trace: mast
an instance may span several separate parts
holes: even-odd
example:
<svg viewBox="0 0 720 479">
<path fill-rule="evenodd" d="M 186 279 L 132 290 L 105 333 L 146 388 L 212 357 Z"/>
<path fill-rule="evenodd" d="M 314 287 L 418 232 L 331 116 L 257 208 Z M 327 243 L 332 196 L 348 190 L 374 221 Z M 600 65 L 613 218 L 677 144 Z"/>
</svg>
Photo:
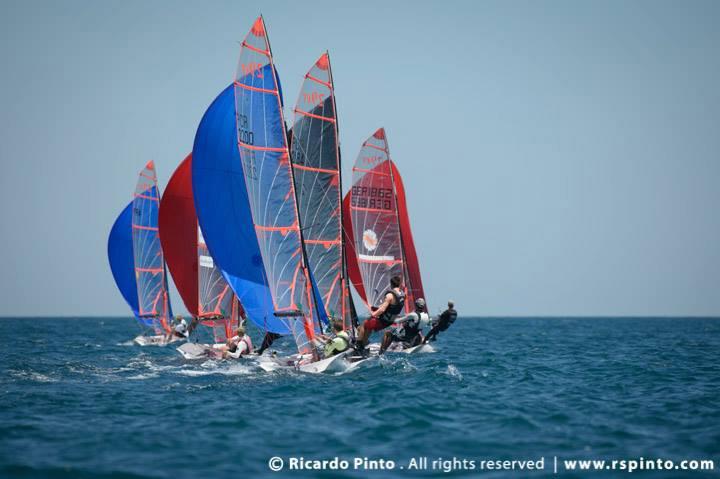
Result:
<svg viewBox="0 0 720 479">
<path fill-rule="evenodd" d="M 342 164 L 339 134 L 339 117 L 337 113 L 334 82 L 331 63 L 329 60 L 329 51 L 325 51 L 328 58 L 328 73 L 332 87 L 332 97 L 333 112 L 335 112 L 335 123 L 336 143 L 338 163 L 338 181 L 339 203 L 338 207 L 339 225 L 339 231 L 341 254 L 341 275 L 342 309 L 341 316 L 343 320 L 344 329 L 350 329 L 351 336 L 354 340 L 357 323 L 357 317 L 352 314 L 354 309 L 349 307 L 352 300 L 347 279 L 347 264 L 345 238 L 343 232 L 343 217 L 344 213 L 342 205 L 343 198 L 342 194 L 343 190 L 342 183 Z M 346 321 L 348 314 L 350 315 L 349 328 Z"/>
</svg>

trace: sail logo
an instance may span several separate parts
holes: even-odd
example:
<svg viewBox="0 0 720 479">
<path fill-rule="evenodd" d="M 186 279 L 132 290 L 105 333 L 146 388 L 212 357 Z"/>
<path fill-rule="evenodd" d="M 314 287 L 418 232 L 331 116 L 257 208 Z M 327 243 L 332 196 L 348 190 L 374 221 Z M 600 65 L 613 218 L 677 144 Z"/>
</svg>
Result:
<svg viewBox="0 0 720 479">
<path fill-rule="evenodd" d="M 263 67 L 260 63 L 254 62 L 246 64 L 241 64 L 241 70 L 244 76 L 254 76 L 257 78 L 263 78 L 262 67 Z"/>
<path fill-rule="evenodd" d="M 303 93 L 303 98 L 305 102 L 306 103 L 312 105 L 316 105 L 320 103 L 324 100 L 324 94 L 317 92 L 313 92 L 311 93 Z"/>
<path fill-rule="evenodd" d="M 363 244 L 368 251 L 374 251 L 377 247 L 378 243 L 378 239 L 376 234 L 372 229 L 368 229 L 363 232 Z"/>
<path fill-rule="evenodd" d="M 385 159 L 383 156 L 368 156 L 362 158 L 363 163 L 370 166 L 375 165 L 381 162 Z"/>
<path fill-rule="evenodd" d="M 208 268 L 214 268 L 214 262 L 212 257 L 204 255 L 199 255 L 199 264 L 201 267 Z"/>
</svg>

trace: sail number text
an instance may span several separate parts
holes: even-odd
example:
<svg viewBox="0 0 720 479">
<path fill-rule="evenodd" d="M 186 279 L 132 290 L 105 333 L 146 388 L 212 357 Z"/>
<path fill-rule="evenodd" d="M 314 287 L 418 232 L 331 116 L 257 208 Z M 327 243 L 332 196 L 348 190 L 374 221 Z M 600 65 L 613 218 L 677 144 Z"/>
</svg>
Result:
<svg viewBox="0 0 720 479">
<path fill-rule="evenodd" d="M 388 188 L 381 188 L 361 186 L 352 186 L 351 205 L 355 207 L 364 208 L 380 209 L 385 210 L 392 211 L 392 189 Z"/>
</svg>

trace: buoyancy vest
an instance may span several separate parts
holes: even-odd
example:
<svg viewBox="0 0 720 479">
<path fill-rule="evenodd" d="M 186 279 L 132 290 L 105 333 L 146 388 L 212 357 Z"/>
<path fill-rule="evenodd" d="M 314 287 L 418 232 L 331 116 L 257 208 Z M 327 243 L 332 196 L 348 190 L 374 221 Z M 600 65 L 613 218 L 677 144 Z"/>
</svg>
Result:
<svg viewBox="0 0 720 479">
<path fill-rule="evenodd" d="M 402 312 L 404 307 L 405 301 L 405 293 L 401 290 L 399 294 L 394 289 L 390 289 L 384 294 L 387 295 L 388 293 L 392 294 L 395 300 L 395 303 L 388 306 L 388 307 L 385 311 L 378 319 L 382 322 L 389 325 L 393 322 L 395 317 Z"/>
</svg>

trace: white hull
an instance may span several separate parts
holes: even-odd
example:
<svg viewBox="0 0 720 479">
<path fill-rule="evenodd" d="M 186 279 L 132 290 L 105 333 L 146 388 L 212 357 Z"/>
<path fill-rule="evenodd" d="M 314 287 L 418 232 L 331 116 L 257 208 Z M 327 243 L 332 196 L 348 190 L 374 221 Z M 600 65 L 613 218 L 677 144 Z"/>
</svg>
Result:
<svg viewBox="0 0 720 479">
<path fill-rule="evenodd" d="M 386 351 L 386 353 L 401 353 L 406 354 L 429 353 L 433 353 L 437 351 L 430 343 L 422 344 L 409 348 L 403 348 L 402 343 L 396 342 L 390 345 Z M 370 356 L 379 355 L 380 343 L 370 343 L 367 348 Z"/>
<path fill-rule="evenodd" d="M 398 352 L 408 354 L 431 353 L 437 352 L 436 350 L 432 345 L 428 344 L 421 344 L 414 347 L 404 349 Z"/>
<path fill-rule="evenodd" d="M 281 369 L 294 369 L 301 372 L 313 374 L 330 373 L 341 372 L 348 368 L 349 363 L 344 359 L 347 351 L 322 360 L 300 365 L 295 364 L 297 359 L 296 357 L 275 358 L 262 356 L 258 358 L 258 363 L 262 369 L 269 372 Z"/>
<path fill-rule="evenodd" d="M 183 340 L 185 339 L 174 336 L 172 336 L 168 342 L 165 335 L 160 335 L 150 336 L 140 335 L 134 338 L 134 343 L 140 346 L 166 346 L 167 344 Z"/>
<path fill-rule="evenodd" d="M 218 359 L 222 358 L 221 348 L 225 345 L 221 343 L 211 345 L 207 344 L 191 343 L 185 343 L 175 349 L 187 360 L 204 360 L 209 358 Z M 238 359 L 230 356 L 231 359 Z"/>
</svg>

